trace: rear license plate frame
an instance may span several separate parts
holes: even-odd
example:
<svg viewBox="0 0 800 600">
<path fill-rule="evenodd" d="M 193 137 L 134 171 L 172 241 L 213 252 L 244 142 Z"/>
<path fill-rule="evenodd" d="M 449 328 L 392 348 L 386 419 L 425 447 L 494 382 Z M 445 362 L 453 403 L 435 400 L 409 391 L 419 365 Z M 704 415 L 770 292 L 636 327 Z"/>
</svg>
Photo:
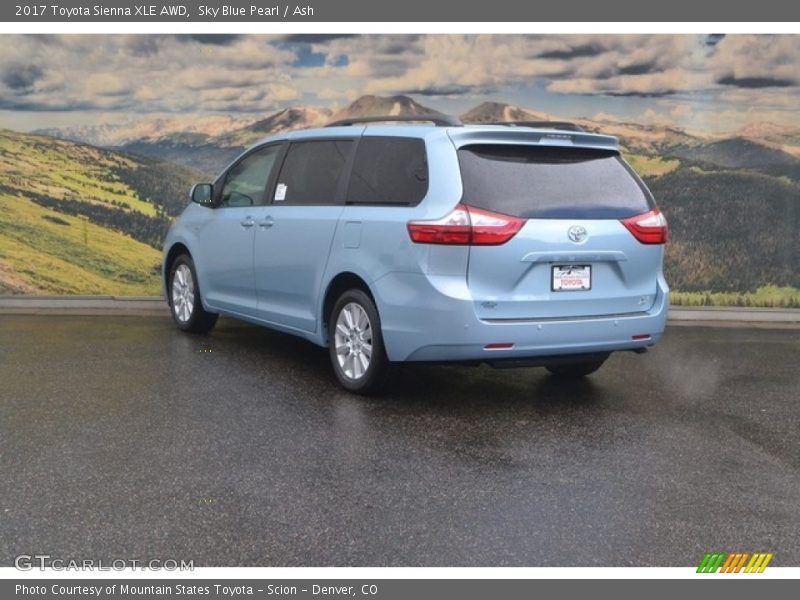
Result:
<svg viewBox="0 0 800 600">
<path fill-rule="evenodd" d="M 551 291 L 556 292 L 583 292 L 592 290 L 592 265 L 588 264 L 559 264 L 551 266 Z M 582 271 L 578 275 L 582 281 L 585 280 L 588 285 L 579 287 L 563 287 L 563 282 L 562 277 L 565 275 L 572 275 L 572 271 L 578 270 Z M 561 287 L 556 287 L 558 283 Z M 571 273 L 565 273 L 566 270 Z"/>
</svg>

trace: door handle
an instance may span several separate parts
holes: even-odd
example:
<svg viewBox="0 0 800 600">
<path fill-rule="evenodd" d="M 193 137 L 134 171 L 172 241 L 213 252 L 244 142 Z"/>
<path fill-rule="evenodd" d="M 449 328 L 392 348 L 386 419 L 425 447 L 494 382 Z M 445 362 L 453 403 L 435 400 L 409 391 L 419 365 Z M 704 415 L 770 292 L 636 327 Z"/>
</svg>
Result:
<svg viewBox="0 0 800 600">
<path fill-rule="evenodd" d="M 269 216 L 260 221 L 259 223 L 259 227 L 264 228 L 269 228 L 273 226 L 274 225 L 274 221 L 271 216 L 270 218 Z"/>
<path fill-rule="evenodd" d="M 241 221 L 240 222 L 241 226 L 247 228 L 253 227 L 255 223 L 252 217 L 247 217 Z"/>
</svg>

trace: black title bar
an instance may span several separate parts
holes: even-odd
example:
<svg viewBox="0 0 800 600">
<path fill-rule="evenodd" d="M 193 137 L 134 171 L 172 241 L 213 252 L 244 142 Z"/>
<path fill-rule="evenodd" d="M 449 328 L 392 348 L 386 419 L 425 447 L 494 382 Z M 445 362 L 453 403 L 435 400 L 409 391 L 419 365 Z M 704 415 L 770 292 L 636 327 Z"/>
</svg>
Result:
<svg viewBox="0 0 800 600">
<path fill-rule="evenodd" d="M 0 580 L 1 597 L 32 600 L 85 600 L 94 598 L 102 600 L 241 600 L 356 600 L 441 600 L 447 598 L 458 598 L 462 600 L 484 600 L 489 597 L 510 600 L 533 600 L 563 596 L 573 598 L 584 597 L 647 598 L 651 600 L 672 600 L 679 598 L 723 597 L 727 600 L 739 600 L 759 595 L 763 597 L 790 597 L 796 581 L 769 578 L 758 580 L 734 576 L 710 583 L 710 579 L 720 575 L 706 575 L 704 583 L 698 584 L 703 575 L 690 579 L 644 580 L 437 580 L 433 579 L 347 580 L 265 580 L 243 579 L 229 580 L 113 579 L 95 580 L 61 579 Z"/>
<path fill-rule="evenodd" d="M 433 2 L 429 0 L 313 0 L 296 3 L 265 0 L 238 0 L 195 2 L 131 2 L 127 0 L 34 0 L 30 2 L 13 2 L 0 4 L 0 19 L 4 22 L 328 22 L 721 22 L 772 22 L 783 23 L 800 21 L 800 3 L 783 0 L 761 0 L 757 2 L 702 0 L 673 0 L 669 2 L 650 2 L 643 0 L 561 0 L 557 2 L 521 0 L 454 0 Z"/>
</svg>

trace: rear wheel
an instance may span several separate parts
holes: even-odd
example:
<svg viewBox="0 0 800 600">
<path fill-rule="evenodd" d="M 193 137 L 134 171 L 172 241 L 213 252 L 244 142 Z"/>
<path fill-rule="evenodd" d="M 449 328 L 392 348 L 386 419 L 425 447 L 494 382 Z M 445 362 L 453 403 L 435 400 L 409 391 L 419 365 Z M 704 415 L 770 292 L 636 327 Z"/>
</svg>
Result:
<svg viewBox="0 0 800 600">
<path fill-rule="evenodd" d="M 193 262 L 190 256 L 186 254 L 182 254 L 175 259 L 171 266 L 169 280 L 170 284 L 169 288 L 171 312 L 175 322 L 181 330 L 197 333 L 206 333 L 212 329 L 217 321 L 218 315 L 204 310 Z"/>
<path fill-rule="evenodd" d="M 588 361 L 570 364 L 552 365 L 546 366 L 546 369 L 554 376 L 560 378 L 578 378 L 586 376 L 595 372 L 604 364 L 608 357 Z"/>
<path fill-rule="evenodd" d="M 341 385 L 349 391 L 365 395 L 373 394 L 379 391 L 385 382 L 389 366 L 383 343 L 379 315 L 373 301 L 363 290 L 352 289 L 343 293 L 336 302 L 329 316 L 328 325 L 329 353 L 334 372 Z"/>
</svg>

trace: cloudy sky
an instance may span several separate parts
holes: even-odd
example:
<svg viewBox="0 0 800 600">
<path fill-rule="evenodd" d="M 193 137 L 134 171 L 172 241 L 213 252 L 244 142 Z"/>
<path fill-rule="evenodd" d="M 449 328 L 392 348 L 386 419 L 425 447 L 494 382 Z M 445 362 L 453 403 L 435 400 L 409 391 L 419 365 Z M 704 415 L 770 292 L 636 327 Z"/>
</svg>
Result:
<svg viewBox="0 0 800 600">
<path fill-rule="evenodd" d="M 43 127 L 122 122 L 149 116 L 222 114 L 258 116 L 291 105 L 340 106 L 363 94 L 410 94 L 422 104 L 457 114 L 485 100 L 507 102 L 565 117 L 604 117 L 636 122 L 673 125 L 697 130 L 728 131 L 753 122 L 768 121 L 800 127 L 800 35 L 765 36 L 735 35 L 552 35 L 445 35 L 318 36 L 196 35 L 0 35 L 0 127 L 28 130 Z"/>
</svg>

